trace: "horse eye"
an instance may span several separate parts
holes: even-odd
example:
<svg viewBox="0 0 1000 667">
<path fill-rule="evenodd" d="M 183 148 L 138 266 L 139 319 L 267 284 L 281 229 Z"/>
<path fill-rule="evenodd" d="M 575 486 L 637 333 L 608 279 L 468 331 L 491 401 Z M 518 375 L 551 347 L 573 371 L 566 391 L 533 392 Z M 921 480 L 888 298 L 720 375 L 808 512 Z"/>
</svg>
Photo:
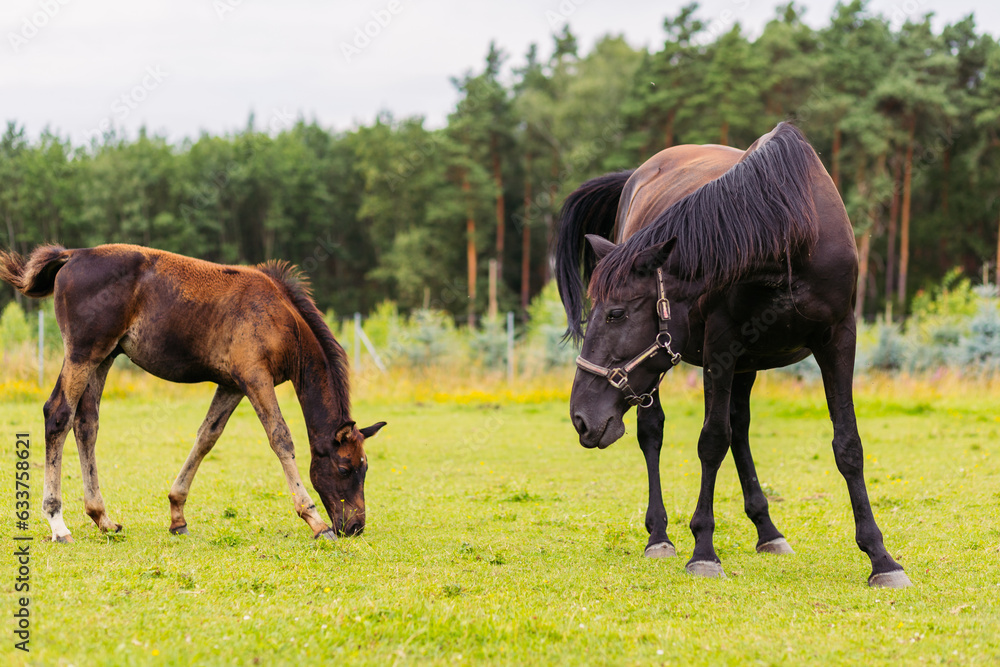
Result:
<svg viewBox="0 0 1000 667">
<path fill-rule="evenodd" d="M 341 476 L 344 477 L 348 477 L 350 474 L 350 470 L 347 468 L 343 467 L 339 467 L 338 470 Z"/>
<path fill-rule="evenodd" d="M 614 309 L 608 312 L 607 319 L 609 322 L 623 319 L 626 317 L 624 309 L 618 308 L 619 309 Z"/>
</svg>

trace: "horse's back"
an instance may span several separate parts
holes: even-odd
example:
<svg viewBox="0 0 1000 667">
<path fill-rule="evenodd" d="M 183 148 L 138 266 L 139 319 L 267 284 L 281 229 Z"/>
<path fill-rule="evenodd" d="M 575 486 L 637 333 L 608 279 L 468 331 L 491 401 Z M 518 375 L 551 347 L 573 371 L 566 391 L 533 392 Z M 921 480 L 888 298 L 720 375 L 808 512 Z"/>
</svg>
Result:
<svg viewBox="0 0 1000 667">
<path fill-rule="evenodd" d="M 218 264 L 161 250 L 128 244 L 107 244 L 99 246 L 72 250 L 70 259 L 57 276 L 56 293 L 76 301 L 88 296 L 99 296 L 100 305 L 110 307 L 116 304 L 128 310 L 160 304 L 196 307 L 201 304 L 232 305 L 233 300 L 247 299 L 285 302 L 284 294 L 267 275 L 255 267 Z M 244 312 L 237 315 L 245 317 L 253 314 Z"/>
<path fill-rule="evenodd" d="M 620 243 L 651 222 L 663 211 L 706 183 L 719 177 L 727 171 L 743 157 L 745 152 L 735 148 L 711 144 L 701 145 L 678 145 L 659 152 L 636 169 L 626 184 L 620 199 L 613 239 L 616 243 Z"/>
<path fill-rule="evenodd" d="M 624 187 L 619 203 L 613 238 L 614 242 L 621 243 L 643 228 L 655 221 L 658 216 L 679 201 L 708 183 L 720 177 L 767 142 L 777 132 L 776 128 L 755 141 L 746 151 L 716 144 L 694 145 L 678 145 L 659 152 L 636 169 Z M 841 264 L 846 271 L 852 263 L 856 271 L 857 258 L 853 230 L 840 195 L 819 158 L 814 152 L 815 163 L 811 176 L 814 202 L 820 224 L 817 245 L 828 251 L 824 263 Z"/>
<path fill-rule="evenodd" d="M 284 351 L 288 340 L 295 340 L 298 323 L 285 293 L 272 279 L 254 267 L 222 265 L 140 246 L 114 244 L 72 251 L 71 259 L 58 274 L 56 290 L 57 313 L 66 341 L 112 341 L 140 367 L 157 376 L 175 382 L 210 381 L 232 385 L 232 370 L 241 360 L 251 364 L 267 362 L 276 377 L 284 375 Z M 99 345 L 96 354 L 112 353 Z"/>
<path fill-rule="evenodd" d="M 811 322 L 837 321 L 853 312 L 853 298 L 858 268 L 858 259 L 853 230 L 839 192 L 815 151 L 810 147 L 811 158 L 806 177 L 816 224 L 816 236 L 813 242 L 797 250 L 791 257 L 761 268 L 742 281 L 751 292 L 773 283 L 774 298 L 780 301 L 794 293 L 792 312 Z M 619 202 L 614 241 L 620 243 L 654 222 L 673 205 L 705 185 L 721 177 L 739 163 L 748 160 L 779 132 L 780 125 L 759 138 L 745 151 L 718 145 L 680 145 L 659 152 L 638 168 L 626 184 Z M 742 290 L 729 290 L 735 301 L 747 300 Z M 842 276 L 843 280 L 829 280 L 830 276 Z M 688 232 L 698 234 L 701 230 L 693 229 Z"/>
</svg>

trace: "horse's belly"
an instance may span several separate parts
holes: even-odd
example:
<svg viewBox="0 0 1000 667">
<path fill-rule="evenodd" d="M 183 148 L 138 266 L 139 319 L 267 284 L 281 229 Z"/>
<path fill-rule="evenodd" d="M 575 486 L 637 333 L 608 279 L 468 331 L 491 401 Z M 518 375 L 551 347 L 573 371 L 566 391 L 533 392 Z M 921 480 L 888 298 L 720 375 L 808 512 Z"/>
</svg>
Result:
<svg viewBox="0 0 1000 667">
<path fill-rule="evenodd" d="M 185 383 L 196 383 L 209 381 L 228 385 L 231 381 L 228 375 L 206 364 L 195 356 L 185 345 L 175 345 L 149 344 L 131 335 L 127 335 L 119 341 L 119 346 L 127 357 L 137 366 L 155 376 L 172 382 Z"/>
<path fill-rule="evenodd" d="M 809 349 L 801 348 L 795 351 L 782 354 L 774 354 L 760 355 L 749 352 L 744 356 L 740 358 L 736 365 L 736 372 L 741 372 L 755 370 L 764 370 L 785 367 L 806 359 L 812 353 Z"/>
</svg>

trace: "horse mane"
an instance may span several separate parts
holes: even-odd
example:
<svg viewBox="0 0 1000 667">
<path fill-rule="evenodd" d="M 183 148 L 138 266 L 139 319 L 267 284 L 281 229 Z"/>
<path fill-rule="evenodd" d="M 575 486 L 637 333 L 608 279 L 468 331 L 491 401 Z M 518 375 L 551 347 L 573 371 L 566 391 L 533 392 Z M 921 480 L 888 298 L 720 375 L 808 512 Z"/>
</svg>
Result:
<svg viewBox="0 0 1000 667">
<path fill-rule="evenodd" d="M 596 267 L 589 288 L 591 299 L 621 298 L 632 272 L 634 260 L 646 249 L 677 237 L 670 260 L 682 280 L 704 279 L 708 291 L 725 288 L 770 262 L 789 262 L 793 251 L 808 251 L 818 239 L 818 225 L 812 195 L 811 180 L 818 161 L 814 151 L 800 131 L 789 123 L 780 123 L 766 140 L 760 141 L 738 162 L 718 178 L 708 182 L 664 211 L 650 224 L 616 247 Z"/>
<path fill-rule="evenodd" d="M 344 419 L 349 418 L 350 411 L 349 373 L 347 354 L 334 337 L 312 298 L 311 285 L 308 279 L 299 268 L 283 260 L 270 260 L 255 267 L 282 286 L 295 307 L 317 339 L 326 359 L 334 394 L 338 400 L 338 406 Z"/>
</svg>

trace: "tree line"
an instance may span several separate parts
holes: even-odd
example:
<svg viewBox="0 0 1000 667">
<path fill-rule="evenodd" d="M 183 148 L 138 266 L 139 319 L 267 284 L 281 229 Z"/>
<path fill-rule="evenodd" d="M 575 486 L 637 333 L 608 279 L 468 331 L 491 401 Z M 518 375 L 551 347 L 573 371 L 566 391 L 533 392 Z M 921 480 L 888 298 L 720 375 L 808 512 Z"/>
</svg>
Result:
<svg viewBox="0 0 1000 667">
<path fill-rule="evenodd" d="M 443 128 L 429 128 L 422 117 L 395 118 L 388 110 L 367 125 L 336 132 L 304 119 L 250 118 L 244 130 L 222 136 L 204 135 L 175 144 L 142 130 L 133 138 L 111 131 L 83 146 L 47 130 L 32 141 L 18 122 L 9 122 L 0 142 L 0 239 L 21 253 L 46 240 L 76 248 L 110 242 L 139 243 L 219 262 L 254 263 L 278 256 L 300 264 L 312 280 L 319 305 L 341 314 L 368 311 L 387 298 L 408 309 L 432 306 L 473 322 L 486 312 L 493 263 L 499 308 L 522 310 L 549 279 L 548 249 L 562 199 L 586 179 L 607 171 L 632 168 L 660 150 L 679 143 L 720 143 L 744 148 L 783 119 L 795 122 L 813 143 L 842 194 L 855 227 L 861 263 L 858 312 L 870 317 L 893 305 L 900 315 L 915 293 L 957 267 L 978 278 L 995 261 L 1000 244 L 1000 47 L 992 35 L 978 30 L 973 16 L 935 30 L 930 16 L 886 17 L 859 0 L 838 5 L 826 26 L 816 30 L 802 21 L 803 8 L 789 3 L 753 39 L 737 24 L 703 20 L 695 3 L 666 18 L 661 49 L 634 49 L 620 36 L 606 36 L 585 54 L 568 26 L 554 36 L 550 56 L 543 58 L 535 45 L 515 63 L 494 43 L 480 68 L 452 79 L 460 98 Z M 0 294 L 0 306 L 16 296 L 9 289 Z"/>
</svg>

